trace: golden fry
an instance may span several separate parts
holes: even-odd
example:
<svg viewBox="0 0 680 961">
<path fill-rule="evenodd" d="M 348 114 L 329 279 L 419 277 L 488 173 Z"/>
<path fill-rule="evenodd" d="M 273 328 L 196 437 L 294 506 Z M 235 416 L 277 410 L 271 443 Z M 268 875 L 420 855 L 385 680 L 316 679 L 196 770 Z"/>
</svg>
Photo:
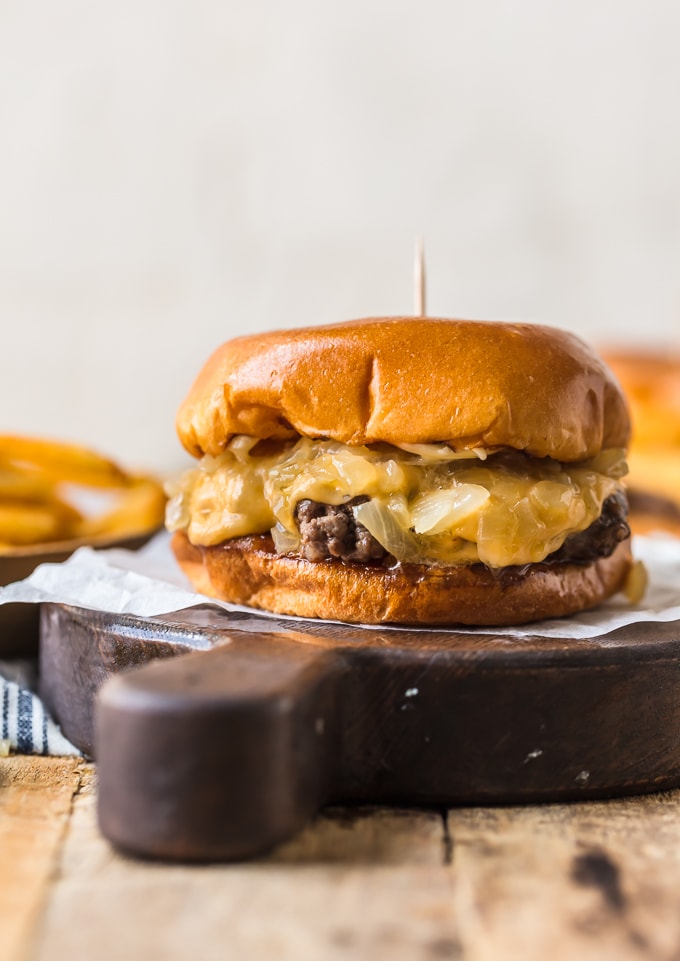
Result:
<svg viewBox="0 0 680 961">
<path fill-rule="evenodd" d="M 30 472 L 0 466 L 0 500 L 9 500 L 23 502 L 44 502 L 53 499 L 55 495 L 55 485 L 43 476 Z"/>
<path fill-rule="evenodd" d="M 55 481 L 76 483 L 96 487 L 113 487 L 126 484 L 127 475 L 112 461 L 79 445 L 13 435 L 0 435 L 0 465 L 29 470 L 38 471 L 45 477 Z"/>
<path fill-rule="evenodd" d="M 166 498 L 160 483 L 152 477 L 128 474 L 110 460 L 81 446 L 13 435 L 0 435 L 0 551 L 4 552 L 16 547 L 44 544 L 64 540 L 88 541 L 121 538 L 149 533 L 162 525 Z"/>
<path fill-rule="evenodd" d="M 118 502 L 113 508 L 99 516 L 84 519 L 80 528 L 81 536 L 87 538 L 107 535 L 130 536 L 160 527 L 163 522 L 166 498 L 161 486 L 152 478 L 142 476 L 131 478 L 128 486 L 121 492 Z"/>
<path fill-rule="evenodd" d="M 56 501 L 49 505 L 5 503 L 0 503 L 0 541 L 15 545 L 25 545 L 72 538 L 81 519 L 79 513 L 69 505 Z"/>
</svg>

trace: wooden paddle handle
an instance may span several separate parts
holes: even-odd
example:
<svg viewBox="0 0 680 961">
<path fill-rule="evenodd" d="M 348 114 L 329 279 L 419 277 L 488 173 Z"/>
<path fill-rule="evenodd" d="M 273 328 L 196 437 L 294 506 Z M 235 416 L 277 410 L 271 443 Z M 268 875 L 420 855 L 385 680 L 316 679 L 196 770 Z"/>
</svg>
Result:
<svg viewBox="0 0 680 961">
<path fill-rule="evenodd" d="M 343 670 L 342 658 L 331 652 L 287 640 L 280 634 L 236 632 L 212 650 L 157 661 L 109 680 L 100 691 L 96 711 L 96 753 L 98 764 L 99 821 L 103 834 L 116 845 L 137 855 L 185 860 L 228 860 L 252 857 L 297 832 L 329 797 L 337 745 L 336 680 Z"/>
</svg>

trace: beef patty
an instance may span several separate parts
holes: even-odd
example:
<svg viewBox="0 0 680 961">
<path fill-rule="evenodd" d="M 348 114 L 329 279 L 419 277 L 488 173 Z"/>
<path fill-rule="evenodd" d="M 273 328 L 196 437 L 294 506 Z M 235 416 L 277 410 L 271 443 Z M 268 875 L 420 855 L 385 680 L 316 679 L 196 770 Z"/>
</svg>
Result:
<svg viewBox="0 0 680 961">
<path fill-rule="evenodd" d="M 300 533 L 300 554 L 309 561 L 318 562 L 328 559 L 337 559 L 351 563 L 379 564 L 386 561 L 388 554 L 366 528 L 355 520 L 351 507 L 366 501 L 368 497 L 357 497 L 342 505 L 328 505 L 306 499 L 297 504 L 296 517 Z M 599 557 L 609 557 L 618 544 L 631 535 L 627 520 L 627 500 L 620 492 L 610 496 L 604 501 L 601 514 L 586 530 L 569 535 L 561 547 L 544 559 L 543 564 L 564 563 L 588 563 Z"/>
<path fill-rule="evenodd" d="M 351 508 L 370 499 L 364 496 L 355 498 L 342 505 L 328 505 L 307 499 L 299 501 L 296 507 L 296 517 L 301 537 L 300 554 L 308 560 L 316 562 L 331 558 L 341 559 L 346 562 L 363 563 L 377 563 L 383 561 L 387 555 L 386 551 L 364 526 L 356 522 Z"/>
</svg>

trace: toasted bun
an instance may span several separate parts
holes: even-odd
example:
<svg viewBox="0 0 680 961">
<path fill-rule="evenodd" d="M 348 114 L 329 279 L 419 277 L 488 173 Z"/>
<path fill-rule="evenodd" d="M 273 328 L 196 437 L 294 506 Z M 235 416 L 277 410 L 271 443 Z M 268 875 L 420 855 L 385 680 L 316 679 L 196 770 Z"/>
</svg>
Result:
<svg viewBox="0 0 680 961">
<path fill-rule="evenodd" d="M 217 350 L 197 379 L 178 414 L 177 429 L 184 446 L 195 456 L 219 454 L 234 434 L 246 434 L 260 438 L 325 437 L 348 444 L 449 442 L 456 448 L 505 446 L 567 462 L 581 460 L 609 447 L 626 447 L 630 431 L 627 407 L 617 383 L 601 360 L 581 341 L 570 334 L 542 326 L 408 317 L 357 321 L 339 325 L 253 335 L 230 341 Z"/>
<path fill-rule="evenodd" d="M 389 623 L 427 625 L 512 625 L 571 614 L 594 607 L 623 587 L 631 565 L 630 541 L 622 542 L 610 557 L 587 564 L 532 565 L 527 573 L 517 574 L 510 569 L 496 575 L 481 565 L 448 568 L 404 565 L 391 569 L 361 565 L 347 565 L 335 560 L 313 563 L 300 558 L 276 554 L 268 535 L 237 538 L 213 547 L 194 547 L 182 532 L 173 536 L 172 546 L 179 563 L 198 591 L 213 597 L 278 613 L 370 624 Z"/>
</svg>

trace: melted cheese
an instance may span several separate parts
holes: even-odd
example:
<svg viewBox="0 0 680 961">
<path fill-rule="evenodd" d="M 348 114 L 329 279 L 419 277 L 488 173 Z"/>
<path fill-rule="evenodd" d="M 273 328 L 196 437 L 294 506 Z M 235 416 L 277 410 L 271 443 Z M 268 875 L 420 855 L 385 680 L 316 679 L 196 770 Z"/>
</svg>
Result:
<svg viewBox="0 0 680 961">
<path fill-rule="evenodd" d="M 335 442 L 305 438 L 272 452 L 263 451 L 255 438 L 236 437 L 218 458 L 205 457 L 172 486 L 166 522 L 169 530 L 185 530 L 192 543 L 208 546 L 239 536 L 271 532 L 278 550 L 295 551 L 299 538 L 295 517 L 296 504 L 305 498 L 336 506 L 363 495 L 370 500 L 353 508 L 355 516 L 398 561 L 449 564 L 481 562 L 492 568 L 536 562 L 559 548 L 569 534 L 586 529 L 599 515 L 605 498 L 621 488 L 620 479 L 626 472 L 623 450 L 606 451 L 587 462 L 565 465 L 549 459 L 536 459 L 515 451 L 452 451 L 444 445 L 421 445 L 407 450 L 389 446 L 351 447 Z"/>
</svg>

